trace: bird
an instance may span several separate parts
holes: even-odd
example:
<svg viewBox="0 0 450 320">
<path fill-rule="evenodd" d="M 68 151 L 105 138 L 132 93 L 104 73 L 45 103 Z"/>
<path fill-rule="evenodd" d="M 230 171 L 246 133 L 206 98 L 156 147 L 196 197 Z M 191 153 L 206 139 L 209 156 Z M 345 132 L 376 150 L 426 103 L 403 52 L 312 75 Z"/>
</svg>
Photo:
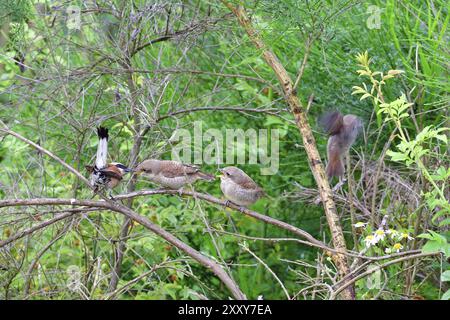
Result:
<svg viewBox="0 0 450 320">
<path fill-rule="evenodd" d="M 97 133 L 99 141 L 98 143 L 95 163 L 93 166 L 89 165 L 85 166 L 90 175 L 90 182 L 95 192 L 104 189 L 108 189 L 110 197 L 113 198 L 111 191 L 114 188 L 120 183 L 124 175 L 132 171 L 130 168 L 118 162 L 107 163 L 107 153 L 108 155 L 107 146 L 109 137 L 108 133 L 108 129 L 101 126 L 97 128 Z"/>
<path fill-rule="evenodd" d="M 343 158 L 355 141 L 363 124 L 361 119 L 355 115 L 349 114 L 344 116 L 337 111 L 325 113 L 319 120 L 320 123 L 325 130 L 329 137 L 327 145 L 327 156 L 328 162 L 326 168 L 326 173 L 328 178 L 344 176 L 344 167 Z"/>
<path fill-rule="evenodd" d="M 244 171 L 236 167 L 230 166 L 218 170 L 222 173 L 220 177 L 221 181 L 220 187 L 223 193 L 228 200 L 237 205 L 246 207 L 256 202 L 257 200 L 266 195 L 263 189 L 256 184 Z"/>
<path fill-rule="evenodd" d="M 134 170 L 136 174 L 141 175 L 147 178 L 151 181 L 166 188 L 177 190 L 182 189 L 185 185 L 194 183 L 198 180 L 202 180 L 211 181 L 215 180 L 215 176 L 201 171 L 197 166 L 182 163 L 177 161 L 169 160 L 147 159 L 137 165 Z"/>
</svg>

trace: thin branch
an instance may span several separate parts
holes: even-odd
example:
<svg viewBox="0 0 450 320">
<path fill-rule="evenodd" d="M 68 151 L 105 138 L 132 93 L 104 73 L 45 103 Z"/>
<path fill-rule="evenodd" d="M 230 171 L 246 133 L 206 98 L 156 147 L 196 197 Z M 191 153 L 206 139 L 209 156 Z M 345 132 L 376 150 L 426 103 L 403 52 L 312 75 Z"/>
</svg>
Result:
<svg viewBox="0 0 450 320">
<path fill-rule="evenodd" d="M 288 300 L 291 300 L 289 293 L 286 288 L 282 282 L 272 269 L 261 259 L 247 247 L 243 245 L 241 245 L 241 249 L 242 248 L 249 253 L 260 263 L 270 272 L 275 279 L 280 285 L 286 296 Z"/>
<path fill-rule="evenodd" d="M 301 65 L 296 79 L 292 88 L 295 91 L 297 88 L 303 76 L 307 63 L 312 46 L 313 42 L 314 42 L 314 38 L 308 38 L 306 41 L 305 47 L 305 51 Z"/>
</svg>

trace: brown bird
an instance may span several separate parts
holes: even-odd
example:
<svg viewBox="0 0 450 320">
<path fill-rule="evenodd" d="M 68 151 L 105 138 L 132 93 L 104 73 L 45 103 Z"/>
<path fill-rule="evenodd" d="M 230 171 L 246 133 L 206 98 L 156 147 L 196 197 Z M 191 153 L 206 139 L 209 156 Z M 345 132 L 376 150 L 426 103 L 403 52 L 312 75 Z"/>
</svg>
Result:
<svg viewBox="0 0 450 320">
<path fill-rule="evenodd" d="M 105 188 L 110 190 L 114 188 L 119 184 L 125 174 L 132 171 L 132 170 L 122 164 L 117 162 L 107 163 L 107 145 L 109 136 L 108 135 L 108 129 L 101 127 L 97 128 L 97 133 L 99 140 L 96 157 L 95 166 L 86 165 L 87 171 L 91 174 L 90 181 L 95 191 Z M 112 197 L 110 191 L 110 196 Z"/>
<path fill-rule="evenodd" d="M 164 187 L 177 190 L 180 189 L 187 184 L 192 184 L 199 180 L 211 181 L 216 180 L 214 176 L 200 171 L 199 168 L 193 165 L 185 164 L 176 161 L 166 160 L 149 159 L 140 163 L 135 169 L 136 174 L 141 174 L 151 181 Z"/>
<path fill-rule="evenodd" d="M 319 121 L 325 130 L 330 136 L 328 140 L 327 149 L 327 153 L 328 163 L 326 167 L 326 172 L 329 178 L 334 176 L 341 177 L 344 173 L 344 169 L 343 158 L 355 141 L 362 126 L 362 122 L 360 118 L 354 115 L 343 115 L 336 111 L 325 114 Z"/>
<path fill-rule="evenodd" d="M 219 170 L 223 174 L 220 176 L 221 182 L 220 187 L 226 198 L 230 201 L 240 206 L 248 206 L 256 202 L 260 198 L 264 196 L 265 194 L 264 190 L 260 187 L 243 171 L 236 167 L 230 166 Z"/>
</svg>

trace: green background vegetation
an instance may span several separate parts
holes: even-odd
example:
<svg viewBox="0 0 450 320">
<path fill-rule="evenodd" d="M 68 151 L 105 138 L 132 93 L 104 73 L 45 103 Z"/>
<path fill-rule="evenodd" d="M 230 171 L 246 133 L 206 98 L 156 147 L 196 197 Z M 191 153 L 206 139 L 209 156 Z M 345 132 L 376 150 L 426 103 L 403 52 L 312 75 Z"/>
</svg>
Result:
<svg viewBox="0 0 450 320">
<path fill-rule="evenodd" d="M 93 162 L 97 146 L 95 127 L 101 124 L 110 130 L 109 154 L 112 160 L 129 164 L 137 121 L 130 107 L 134 102 L 140 109 L 141 129 L 148 125 L 138 157 L 139 161 L 150 157 L 170 159 L 171 146 L 168 141 L 176 127 L 192 130 L 193 121 L 203 121 L 203 129 L 254 128 L 280 128 L 280 168 L 275 176 L 260 176 L 258 164 L 241 166 L 270 196 L 251 206 L 253 210 L 296 226 L 329 243 L 329 231 L 321 205 L 314 204 L 315 184 L 298 131 L 282 97 L 274 88 L 279 87 L 276 77 L 225 6 L 215 1 L 158 2 L 142 1 L 97 1 L 99 7 L 84 1 L 44 1 L 0 0 L 0 119 L 6 126 L 49 150 L 87 176 L 84 166 Z M 406 243 L 404 250 L 421 250 L 427 240 L 438 242 L 437 238 L 423 239 L 417 236 L 432 229 L 439 234 L 442 244 L 431 250 L 444 250 L 448 237 L 448 212 L 442 212 L 443 204 L 429 205 L 437 197 L 433 186 L 414 162 L 409 166 L 384 155 L 387 149 L 396 150 L 397 141 L 388 142 L 396 124 L 386 121 L 375 101 L 352 94 L 354 86 L 362 86 L 355 55 L 368 50 L 373 71 L 404 70 L 403 74 L 386 82 L 383 91 L 385 101 L 395 101 L 403 92 L 412 104 L 401 124 L 412 140 L 427 126 L 448 129 L 448 4 L 444 1 L 245 1 L 255 26 L 294 79 L 302 63 L 308 39 L 315 38 L 297 94 L 305 104 L 314 95 L 308 115 L 323 161 L 326 153 L 326 137 L 317 126 L 316 119 L 325 111 L 335 109 L 360 116 L 364 122 L 364 132 L 351 151 L 356 199 L 370 214 L 356 207 L 356 218 L 376 230 L 385 214 L 389 215 L 389 226 L 412 235 L 416 240 Z M 229 262 L 233 277 L 248 298 L 285 299 L 285 294 L 273 275 L 242 246 L 248 247 L 278 276 L 292 297 L 299 299 L 325 299 L 326 291 L 299 293 L 317 279 L 331 285 L 334 266 L 322 251 L 290 241 L 255 241 L 222 233 L 229 232 L 260 238 L 289 238 L 287 232 L 220 207 L 190 198 L 162 195 L 135 199 L 132 208 L 204 254 L 220 262 Z M 109 297 L 108 286 L 123 217 L 114 212 L 88 212 L 58 223 L 0 249 L 0 298 L 5 299 L 103 299 Z M 157 266 L 162 266 L 115 295 L 119 299 L 170 299 L 227 298 L 229 293 L 216 277 L 178 250 L 139 225 L 133 225 L 124 257 L 119 288 Z M 11 136 L 0 136 L 0 199 L 49 197 L 90 199 L 93 193 L 57 163 Z M 439 256 L 404 262 L 382 269 L 383 289 L 369 289 L 365 278 L 356 283 L 358 299 L 439 299 L 447 288 L 440 275 L 449 268 L 445 258 Z M 2 240 L 52 216 L 39 213 L 36 208 L 14 207 L 0 209 L 0 236 Z M 420 158 L 448 200 L 448 144 L 431 138 L 425 144 L 429 151 Z M 336 202 L 349 249 L 362 249 L 365 234 L 351 227 L 350 205 L 345 201 Z M 164 115 L 181 110 L 210 106 L 256 109 L 276 109 L 277 114 L 211 110 L 190 112 L 160 120 Z M 67 27 L 69 5 L 81 7 L 81 27 L 78 31 Z M 71 265 L 77 269 L 84 289 L 72 291 L 67 286 Z M 370 4 L 380 9 L 380 29 L 367 28 Z M 196 183 L 196 190 L 222 197 L 217 183 Z M 43 253 L 34 269 L 28 270 L 33 260 L 61 231 L 62 236 Z M 158 41 L 129 56 L 130 50 L 169 34 L 171 39 Z M 373 179 L 380 157 L 382 171 L 374 198 Z M 346 200 L 349 191 L 346 184 L 337 191 Z M 139 180 L 135 189 L 149 189 L 149 183 Z M 211 165 L 202 168 L 213 174 L 218 167 Z M 369 250 L 366 255 L 384 255 L 383 251 Z M 127 192 L 126 182 L 114 192 Z M 329 274 L 322 275 L 319 266 L 327 266 Z M 206 223 L 218 232 L 208 234 Z M 121 12 L 121 18 L 107 10 Z M 416 195 L 417 202 L 411 201 L 410 194 Z M 123 70 L 129 67 L 134 70 L 132 74 Z M 216 74 L 241 75 L 225 77 Z"/>
</svg>

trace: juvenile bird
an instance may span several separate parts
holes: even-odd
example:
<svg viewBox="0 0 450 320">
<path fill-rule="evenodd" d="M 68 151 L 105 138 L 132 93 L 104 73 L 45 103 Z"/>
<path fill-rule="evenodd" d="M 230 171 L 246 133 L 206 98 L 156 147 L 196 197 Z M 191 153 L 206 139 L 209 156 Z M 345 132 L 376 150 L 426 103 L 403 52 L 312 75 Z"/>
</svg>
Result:
<svg viewBox="0 0 450 320">
<path fill-rule="evenodd" d="M 240 206 L 248 206 L 256 202 L 260 198 L 264 196 L 265 194 L 264 190 L 260 187 L 243 171 L 236 167 L 230 166 L 219 170 L 222 174 L 220 187 L 226 198 L 230 201 Z"/>
<path fill-rule="evenodd" d="M 338 177 L 344 175 L 344 167 L 343 158 L 355 141 L 362 126 L 362 122 L 360 118 L 354 115 L 343 115 L 336 111 L 324 114 L 319 121 L 325 130 L 330 136 L 328 140 L 327 149 L 327 153 L 328 163 L 326 167 L 326 172 L 329 178 L 336 176 Z"/>
<path fill-rule="evenodd" d="M 178 190 L 187 184 L 192 184 L 199 180 L 211 181 L 216 180 L 214 176 L 200 171 L 199 168 L 193 165 L 185 164 L 176 161 L 166 160 L 149 159 L 140 163 L 135 169 L 136 174 L 141 174 L 153 182 L 167 188 Z"/>
<path fill-rule="evenodd" d="M 90 179 L 91 184 L 96 192 L 101 189 L 106 189 L 110 190 L 110 196 L 112 199 L 111 193 L 111 189 L 115 188 L 120 182 L 125 174 L 132 171 L 132 170 L 122 164 L 117 162 L 107 163 L 107 155 L 108 133 L 108 129 L 101 127 L 96 128 L 99 141 L 97 148 L 96 160 L 94 166 L 87 165 L 86 167 L 87 171 L 91 174 Z"/>
</svg>

